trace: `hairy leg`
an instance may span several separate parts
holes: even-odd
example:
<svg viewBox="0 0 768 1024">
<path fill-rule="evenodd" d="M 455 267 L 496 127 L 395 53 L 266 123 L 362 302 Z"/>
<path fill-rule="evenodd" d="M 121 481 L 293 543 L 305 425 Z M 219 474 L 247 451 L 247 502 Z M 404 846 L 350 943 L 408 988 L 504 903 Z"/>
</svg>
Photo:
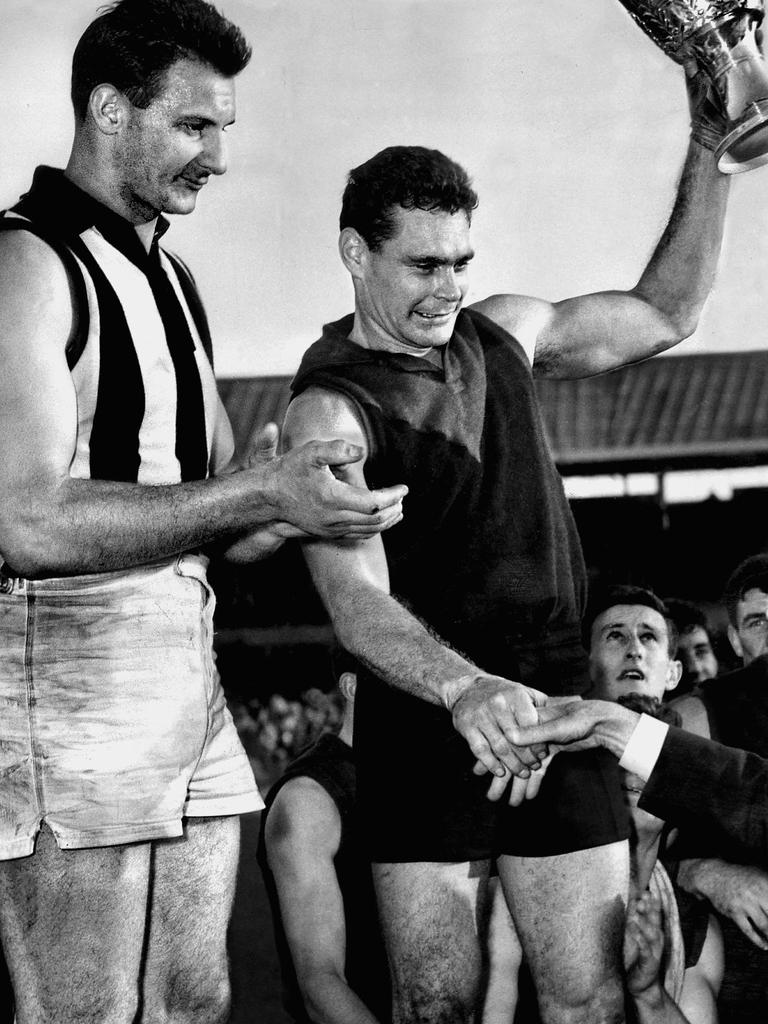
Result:
<svg viewBox="0 0 768 1024">
<path fill-rule="evenodd" d="M 190 818 L 185 821 L 185 836 L 176 839 L 157 841 L 154 845 L 151 875 L 149 920 L 141 1020 L 153 1024 L 216 1024 L 228 1020 L 230 997 L 226 936 L 233 901 L 239 851 L 240 819 L 234 816 L 222 818 Z"/>
<path fill-rule="evenodd" d="M 621 1024 L 624 1020 L 624 1006 L 621 956 L 624 918 L 629 882 L 628 849 L 625 841 L 565 855 L 535 858 L 505 856 L 499 858 L 499 872 L 507 899 L 536 987 L 542 1019 L 547 1024 Z"/>
<path fill-rule="evenodd" d="M 144 843 L 82 850 L 60 850 L 51 832 L 44 827 L 38 837 L 33 856 L 0 862 L 0 930 L 15 992 L 17 1024 L 131 1024 L 138 1004 L 139 978 L 145 927 L 150 846 Z"/>
<path fill-rule="evenodd" d="M 486 861 L 471 864 L 413 863 L 373 865 L 373 873 L 393 987 L 393 1024 L 471 1024 L 475 1019 L 475 1008 L 485 969 L 478 935 L 481 921 L 485 914 L 488 865 Z"/>
</svg>

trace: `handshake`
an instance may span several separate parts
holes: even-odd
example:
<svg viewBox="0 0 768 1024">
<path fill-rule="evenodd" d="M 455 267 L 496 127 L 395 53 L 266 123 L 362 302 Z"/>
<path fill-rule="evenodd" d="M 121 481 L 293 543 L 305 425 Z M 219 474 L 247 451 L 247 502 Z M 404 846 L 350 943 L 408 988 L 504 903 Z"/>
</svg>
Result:
<svg viewBox="0 0 768 1024">
<path fill-rule="evenodd" d="M 640 719 L 640 714 L 614 702 L 599 700 L 583 700 L 571 697 L 550 697 L 545 705 L 537 708 L 539 722 L 533 725 L 518 726 L 511 731 L 511 740 L 519 747 L 547 746 L 548 751 L 539 768 L 530 772 L 527 778 L 513 776 L 508 801 L 514 807 L 526 800 L 536 796 L 552 758 L 559 752 L 568 752 L 603 747 L 610 751 L 618 758 L 622 757 Z M 487 796 L 492 800 L 500 800 L 510 783 L 510 774 L 493 777 Z M 478 759 L 473 770 L 478 776 L 486 773 L 487 769 Z"/>
</svg>

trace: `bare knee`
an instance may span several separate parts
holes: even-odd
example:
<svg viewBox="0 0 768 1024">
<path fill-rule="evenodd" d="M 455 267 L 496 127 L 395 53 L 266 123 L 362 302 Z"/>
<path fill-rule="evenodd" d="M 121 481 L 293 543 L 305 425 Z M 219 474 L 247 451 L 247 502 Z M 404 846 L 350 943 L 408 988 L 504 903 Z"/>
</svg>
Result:
<svg viewBox="0 0 768 1024">
<path fill-rule="evenodd" d="M 446 991 L 445 987 L 430 983 L 429 979 L 417 981 L 410 985 L 406 994 L 395 998 L 393 1012 L 393 1024 L 471 1024 L 474 1020 L 475 1001 L 473 993 L 454 991 Z"/>
<path fill-rule="evenodd" d="M 170 975 L 158 991 L 146 994 L 141 1020 L 153 1024 L 225 1024 L 229 1019 L 231 1004 L 231 992 L 227 970 L 196 970 L 185 968 Z"/>
<path fill-rule="evenodd" d="M 608 980 L 590 992 L 568 992 L 564 993 L 540 992 L 538 997 L 541 1017 L 544 1024 L 624 1024 L 625 1019 L 623 986 L 617 978 Z"/>
<path fill-rule="evenodd" d="M 15 1024 L 87 1024 L 134 1024 L 138 1007 L 137 990 L 121 990 L 102 983 L 100 985 L 78 992 L 71 991 L 50 990 L 49 986 L 42 985 L 32 994 L 23 991 L 17 992 Z"/>
</svg>

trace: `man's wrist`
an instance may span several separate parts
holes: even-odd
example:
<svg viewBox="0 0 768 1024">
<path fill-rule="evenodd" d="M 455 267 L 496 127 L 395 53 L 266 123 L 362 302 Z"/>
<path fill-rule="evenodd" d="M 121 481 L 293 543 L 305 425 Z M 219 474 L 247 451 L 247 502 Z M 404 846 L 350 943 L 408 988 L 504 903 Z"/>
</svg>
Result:
<svg viewBox="0 0 768 1024">
<path fill-rule="evenodd" d="M 636 727 L 640 716 L 636 713 L 618 704 L 611 702 L 591 702 L 600 706 L 599 715 L 594 731 L 594 735 L 599 744 L 607 749 L 619 759 L 621 759 Z"/>
<path fill-rule="evenodd" d="M 481 673 L 475 670 L 459 677 L 443 682 L 440 695 L 442 702 L 448 711 L 452 712 L 456 704 L 468 691 L 473 685 L 479 677 Z"/>
</svg>

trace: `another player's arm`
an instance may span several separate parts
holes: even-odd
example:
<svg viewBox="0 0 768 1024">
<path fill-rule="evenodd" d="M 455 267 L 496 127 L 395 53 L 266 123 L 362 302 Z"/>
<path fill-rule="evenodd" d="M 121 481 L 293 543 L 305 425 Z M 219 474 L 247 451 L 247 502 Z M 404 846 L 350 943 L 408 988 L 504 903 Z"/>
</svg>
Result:
<svg viewBox="0 0 768 1024">
<path fill-rule="evenodd" d="M 718 922 L 714 915 L 710 915 L 704 943 L 697 963 L 685 970 L 683 989 L 680 998 L 680 1008 L 687 1018 L 699 1024 L 718 1024 L 717 1006 L 717 999 L 722 982 L 724 969 L 724 953 L 722 933 Z"/>
<path fill-rule="evenodd" d="M 282 921 L 301 992 L 310 1018 L 318 1024 L 377 1024 L 376 1019 L 348 984 L 345 974 L 346 943 L 347 939 L 343 901 L 334 864 L 341 837 L 341 822 L 337 807 L 324 788 L 312 779 L 297 777 L 283 786 L 270 809 L 265 826 L 265 839 L 268 862 L 275 879 Z"/>
<path fill-rule="evenodd" d="M 316 586 L 330 616 L 340 643 L 386 682 L 424 700 L 452 709 L 454 725 L 463 734 L 473 752 L 491 772 L 502 773 L 501 761 L 513 772 L 527 774 L 527 767 L 538 760 L 527 748 L 513 750 L 504 733 L 516 721 L 534 721 L 536 714 L 532 700 L 544 698 L 517 683 L 486 674 L 444 643 L 390 594 L 388 566 L 383 539 L 379 536 L 357 541 L 309 541 L 304 544 L 305 557 Z M 284 442 L 289 446 L 302 444 L 307 437 L 341 437 L 368 450 L 366 432 L 349 402 L 334 392 L 313 388 L 300 395 L 289 407 L 284 425 Z M 363 459 L 340 470 L 344 479 L 360 487 L 364 486 Z"/>
<path fill-rule="evenodd" d="M 0 233 L 0 363 L 0 477 L 3 481 L 3 501 L 0 505 L 0 555 L 17 572 L 29 576 L 95 572 L 141 564 L 273 523 L 284 523 L 323 536 L 368 535 L 398 519 L 402 487 L 374 493 L 344 487 L 332 474 L 327 463 L 344 462 L 361 454 L 344 443 L 312 444 L 285 457 L 258 457 L 245 469 L 217 479 L 161 487 L 70 478 L 69 471 L 75 450 L 77 423 L 76 396 L 64 353 L 73 328 L 73 307 L 66 270 L 51 249 L 30 233 Z"/>
<path fill-rule="evenodd" d="M 604 291 L 551 303 L 514 295 L 493 296 L 477 307 L 515 335 L 532 352 L 535 348 L 534 371 L 538 376 L 569 378 L 586 377 L 644 359 L 669 348 L 693 334 L 703 307 L 712 287 L 720 251 L 730 178 L 718 172 L 713 153 L 691 138 L 671 217 L 637 284 L 627 291 Z M 707 91 L 700 77 L 688 75 L 687 84 L 693 121 L 707 121 L 713 138 L 724 127 L 716 121 L 717 115 L 706 103 Z"/>
</svg>

